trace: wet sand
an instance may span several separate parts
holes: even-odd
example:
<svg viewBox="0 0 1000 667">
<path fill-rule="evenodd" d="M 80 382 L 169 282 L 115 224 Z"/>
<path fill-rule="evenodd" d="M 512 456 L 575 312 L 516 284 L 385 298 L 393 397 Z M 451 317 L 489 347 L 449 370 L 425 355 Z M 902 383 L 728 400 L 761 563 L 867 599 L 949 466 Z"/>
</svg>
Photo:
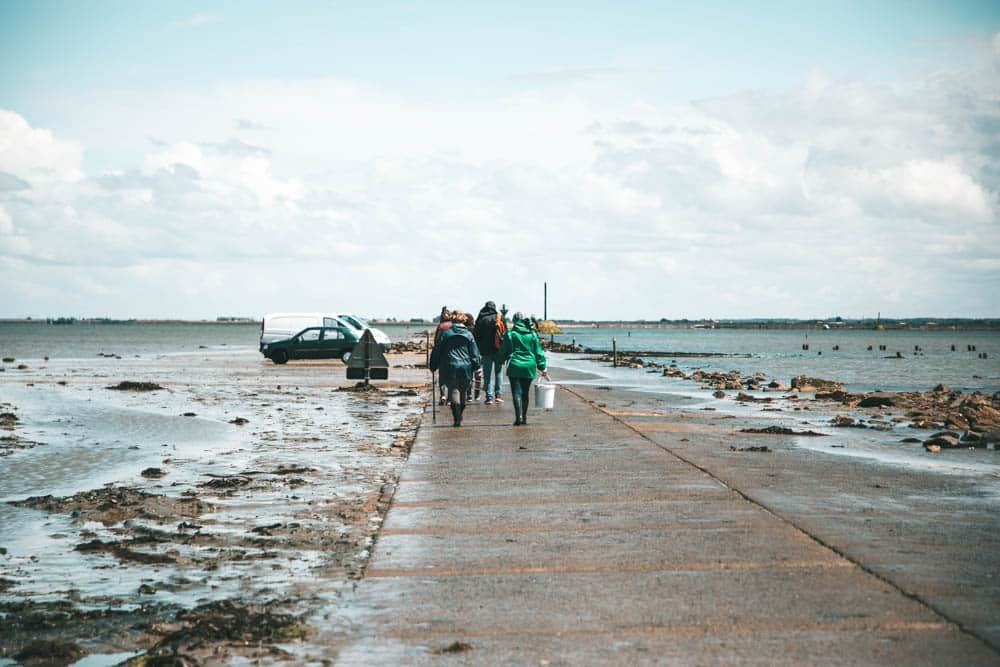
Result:
<svg viewBox="0 0 1000 667">
<path fill-rule="evenodd" d="M 339 361 L 298 361 L 276 367 L 253 350 L 206 349 L 198 354 L 19 362 L 0 373 L 4 445 L 0 453 L 0 533 L 0 665 L 17 655 L 23 664 L 68 664 L 86 654 L 93 664 L 116 664 L 135 655 L 138 664 L 156 654 L 189 656 L 191 661 L 219 664 L 235 656 L 294 662 L 296 647 L 308 646 L 310 628 L 300 619 L 317 606 L 329 604 L 363 575 L 381 518 L 418 426 L 429 378 L 422 354 L 390 354 L 390 382 L 377 382 L 378 391 L 358 391 Z"/>
</svg>

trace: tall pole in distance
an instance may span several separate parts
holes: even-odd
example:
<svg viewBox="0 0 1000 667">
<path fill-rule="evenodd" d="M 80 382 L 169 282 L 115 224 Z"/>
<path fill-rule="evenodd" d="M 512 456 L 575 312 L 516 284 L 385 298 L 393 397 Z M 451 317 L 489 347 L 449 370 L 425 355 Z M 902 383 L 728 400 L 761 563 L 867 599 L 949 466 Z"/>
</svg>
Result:
<svg viewBox="0 0 1000 667">
<path fill-rule="evenodd" d="M 544 289 L 543 312 L 543 319 L 548 321 L 547 312 L 547 282 L 543 282 Z"/>
</svg>

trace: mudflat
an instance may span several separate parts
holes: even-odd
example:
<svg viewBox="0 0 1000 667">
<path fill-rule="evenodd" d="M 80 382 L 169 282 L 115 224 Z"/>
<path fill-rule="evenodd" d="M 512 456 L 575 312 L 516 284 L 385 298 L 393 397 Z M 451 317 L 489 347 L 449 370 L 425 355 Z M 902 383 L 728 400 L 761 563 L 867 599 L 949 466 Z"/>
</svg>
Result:
<svg viewBox="0 0 1000 667">
<path fill-rule="evenodd" d="M 347 379 L 341 361 L 296 361 L 276 367 L 253 350 L 206 349 L 197 353 L 132 356 L 108 354 L 88 359 L 29 360 L 8 365 L 0 376 L 4 417 L 0 458 L 0 624 L 0 664 L 67 664 L 86 656 L 91 664 L 146 663 L 176 658 L 172 664 L 221 664 L 237 658 L 293 663 L 313 632 L 305 619 L 309 611 L 328 603 L 363 575 L 377 529 L 419 423 L 429 379 L 422 354 L 390 354 L 390 380 L 368 390 Z"/>
</svg>

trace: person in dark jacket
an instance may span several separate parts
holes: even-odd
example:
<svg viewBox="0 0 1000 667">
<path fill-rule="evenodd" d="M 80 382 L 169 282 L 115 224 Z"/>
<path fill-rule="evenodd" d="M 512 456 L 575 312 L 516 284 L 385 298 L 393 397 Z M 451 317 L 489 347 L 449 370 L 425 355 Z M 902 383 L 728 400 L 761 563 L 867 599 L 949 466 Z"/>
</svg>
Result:
<svg viewBox="0 0 1000 667">
<path fill-rule="evenodd" d="M 501 360 L 509 360 L 507 373 L 511 384 L 511 393 L 516 415 L 514 426 L 526 424 L 526 416 L 531 384 L 535 377 L 537 368 L 547 379 L 546 359 L 537 335 L 533 330 L 531 322 L 520 313 L 515 313 L 513 329 L 504 337 L 499 353 Z"/>
<path fill-rule="evenodd" d="M 433 350 L 430 361 L 431 371 L 440 371 L 441 380 L 447 385 L 455 427 L 460 426 L 466 403 L 467 392 L 473 375 L 481 366 L 481 358 L 473 336 L 464 323 L 464 313 L 453 311 L 451 326 L 443 330 Z"/>
<path fill-rule="evenodd" d="M 447 306 L 443 306 L 440 315 L 438 325 L 435 332 L 434 341 L 434 347 L 436 348 L 444 331 L 452 326 L 452 312 Z M 443 378 L 439 378 L 439 390 L 440 394 L 439 405 L 445 405 L 447 401 L 447 387 L 444 382 Z"/>
<path fill-rule="evenodd" d="M 498 404 L 503 402 L 501 394 L 502 386 L 503 364 L 499 357 L 499 349 L 506 331 L 506 326 L 502 314 L 497 312 L 495 302 L 487 301 L 479 313 L 475 325 L 475 337 L 482 357 L 485 395 L 484 405 L 490 405 L 495 400 Z"/>
</svg>

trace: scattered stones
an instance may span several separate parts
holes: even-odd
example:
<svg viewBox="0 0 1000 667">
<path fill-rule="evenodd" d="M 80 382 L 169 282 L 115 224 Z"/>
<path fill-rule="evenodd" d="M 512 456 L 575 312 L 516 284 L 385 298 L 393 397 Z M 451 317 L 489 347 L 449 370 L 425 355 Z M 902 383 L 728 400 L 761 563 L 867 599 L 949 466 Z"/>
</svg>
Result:
<svg viewBox="0 0 1000 667">
<path fill-rule="evenodd" d="M 198 486 L 207 488 L 220 489 L 232 489 L 247 485 L 252 481 L 249 477 L 239 476 L 229 476 L 225 477 L 217 477 L 205 482 L 199 484 Z"/>
<path fill-rule="evenodd" d="M 831 425 L 835 427 L 855 427 L 857 424 L 856 420 L 848 415 L 836 415 L 831 421 Z"/>
<path fill-rule="evenodd" d="M 123 391 L 144 392 L 156 391 L 165 389 L 160 385 L 153 382 L 120 381 L 117 385 L 108 386 L 107 389 Z"/>
<path fill-rule="evenodd" d="M 0 428 L 7 430 L 13 430 L 18 422 L 18 418 L 16 414 L 11 412 L 0 413 Z"/>
<path fill-rule="evenodd" d="M 31 642 L 19 652 L 13 656 L 19 663 L 27 666 L 44 665 L 68 665 L 82 658 L 87 653 L 73 642 L 37 640 Z"/>
<path fill-rule="evenodd" d="M 858 407 L 864 408 L 881 407 L 892 407 L 896 404 L 894 400 L 891 396 L 884 394 L 871 394 L 873 395 L 868 395 L 858 403 Z"/>
<path fill-rule="evenodd" d="M 767 446 L 752 446 L 748 447 L 738 448 L 734 446 L 730 446 L 730 451 L 741 452 L 771 453 L 774 451 Z"/>
<path fill-rule="evenodd" d="M 31 497 L 17 501 L 11 501 L 11 505 L 61 513 L 72 513 L 79 522 L 98 521 L 108 526 L 134 518 L 139 517 L 160 521 L 172 520 L 176 517 L 197 517 L 209 507 L 195 497 L 172 498 L 148 493 L 133 488 L 108 486 L 103 488 L 79 493 L 72 496 L 60 498 L 51 495 Z"/>
<path fill-rule="evenodd" d="M 159 468 L 154 467 L 150 467 L 145 469 L 140 473 L 142 477 L 151 478 L 161 478 L 166 476 L 166 472 Z"/>
<path fill-rule="evenodd" d="M 2 361 L 5 363 L 12 363 L 16 360 L 15 359 L 14 357 L 3 357 Z"/>
<path fill-rule="evenodd" d="M 762 403 L 770 403 L 774 400 L 770 397 L 756 397 L 741 391 L 736 396 L 735 400 L 739 402 Z"/>
<path fill-rule="evenodd" d="M 305 638 L 308 630 L 298 617 L 289 614 L 274 612 L 270 605 L 249 605 L 231 600 L 222 600 L 202 605 L 177 615 L 176 619 L 182 626 L 162 639 L 149 651 L 149 655 L 170 655 L 184 648 L 193 648 L 208 642 L 269 643 L 285 643 Z"/>
<path fill-rule="evenodd" d="M 443 648 L 432 650 L 431 653 L 437 655 L 453 654 L 462 653 L 473 650 L 473 646 L 465 642 L 457 641 Z"/>
<path fill-rule="evenodd" d="M 742 433 L 765 434 L 776 435 L 788 435 L 818 437 L 825 437 L 826 434 L 821 433 L 810 430 L 806 431 L 796 431 L 790 428 L 778 426 L 770 426 L 761 428 L 747 428 L 739 430 Z"/>
<path fill-rule="evenodd" d="M 337 391 L 342 392 L 356 392 L 361 393 L 376 392 L 380 391 L 378 387 L 372 384 L 366 384 L 362 381 L 352 386 L 338 387 Z"/>
<path fill-rule="evenodd" d="M 241 426 L 250 423 L 248 419 L 241 417 L 237 417 L 228 421 L 228 423 Z"/>
<path fill-rule="evenodd" d="M 844 391 L 844 387 L 839 382 L 801 375 L 791 379 L 791 388 L 800 392 L 809 392 L 807 393 Z"/>
<path fill-rule="evenodd" d="M 935 445 L 944 448 L 956 448 L 960 446 L 960 437 L 957 433 L 949 431 L 945 431 L 934 434 L 924 442 L 925 447 L 932 445 Z"/>
<path fill-rule="evenodd" d="M 105 542 L 99 539 L 95 539 L 79 544 L 74 549 L 83 552 L 106 552 L 121 560 L 149 564 L 172 564 L 177 562 L 175 558 L 167 555 L 137 551 L 126 546 L 124 542 Z"/>
</svg>

